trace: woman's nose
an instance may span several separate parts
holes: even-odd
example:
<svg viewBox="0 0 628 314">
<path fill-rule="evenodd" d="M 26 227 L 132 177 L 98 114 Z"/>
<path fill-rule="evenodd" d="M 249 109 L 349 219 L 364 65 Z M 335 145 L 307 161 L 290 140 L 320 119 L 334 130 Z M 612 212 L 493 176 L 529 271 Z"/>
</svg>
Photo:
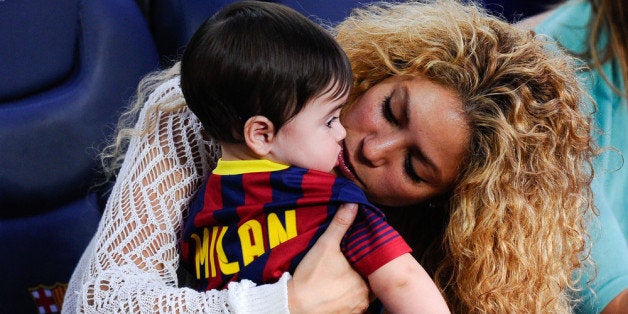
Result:
<svg viewBox="0 0 628 314">
<path fill-rule="evenodd" d="M 372 134 L 364 138 L 362 149 L 362 153 L 367 162 L 368 162 L 373 166 L 382 166 L 397 152 L 401 151 L 403 144 L 403 137 L 393 134 L 384 135 L 382 134 Z"/>
</svg>

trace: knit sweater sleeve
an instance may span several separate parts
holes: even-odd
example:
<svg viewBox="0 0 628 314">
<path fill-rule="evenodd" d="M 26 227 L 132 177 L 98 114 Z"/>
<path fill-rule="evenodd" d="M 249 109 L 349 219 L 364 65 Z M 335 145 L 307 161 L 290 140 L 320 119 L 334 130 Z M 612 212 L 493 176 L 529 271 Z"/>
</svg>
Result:
<svg viewBox="0 0 628 314">
<path fill-rule="evenodd" d="M 199 292 L 192 289 L 178 287 L 177 274 L 179 255 L 177 248 L 178 238 L 189 202 L 203 179 L 215 165 L 219 150 L 216 144 L 203 136 L 200 123 L 186 107 L 181 105 L 183 99 L 176 77 L 158 87 L 151 95 L 142 109 L 135 130 L 148 130 L 132 137 L 123 163 L 102 217 L 98 230 L 83 255 L 70 281 L 63 306 L 63 313 L 78 312 L 96 313 L 131 312 L 153 313 L 157 312 L 180 313 L 196 312 L 215 313 L 247 313 L 252 312 L 287 313 L 287 282 L 290 277 L 287 273 L 276 284 L 257 286 L 249 281 L 231 284 L 228 290 Z"/>
</svg>

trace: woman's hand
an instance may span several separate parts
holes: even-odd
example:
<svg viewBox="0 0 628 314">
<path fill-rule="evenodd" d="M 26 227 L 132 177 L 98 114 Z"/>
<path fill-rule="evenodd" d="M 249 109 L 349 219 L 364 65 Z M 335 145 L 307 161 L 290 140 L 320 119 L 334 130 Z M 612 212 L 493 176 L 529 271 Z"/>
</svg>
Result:
<svg viewBox="0 0 628 314">
<path fill-rule="evenodd" d="M 340 242 L 357 214 L 357 204 L 344 204 L 338 210 L 329 226 L 299 264 L 288 284 L 288 290 L 289 308 L 291 313 L 362 313 L 367 309 L 369 302 L 369 292 L 367 284 L 361 276 L 353 270 L 340 250 Z"/>
</svg>

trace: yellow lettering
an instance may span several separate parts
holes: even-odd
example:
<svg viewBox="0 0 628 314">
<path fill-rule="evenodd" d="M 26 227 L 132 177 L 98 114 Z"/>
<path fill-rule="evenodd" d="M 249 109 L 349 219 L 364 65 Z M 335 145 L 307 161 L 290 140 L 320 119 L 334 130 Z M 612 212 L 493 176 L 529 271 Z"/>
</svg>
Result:
<svg viewBox="0 0 628 314">
<path fill-rule="evenodd" d="M 296 215 L 295 210 L 288 210 L 284 212 L 285 224 L 285 228 L 281 223 L 277 215 L 274 213 L 269 214 L 267 218 L 268 228 L 268 232 L 269 244 L 271 249 L 284 242 L 295 237 L 297 235 L 296 224 Z"/>
<path fill-rule="evenodd" d="M 220 234 L 217 241 L 216 252 L 217 252 L 220 268 L 222 273 L 226 275 L 234 274 L 239 271 L 239 266 L 237 261 L 229 262 L 224 250 L 222 243 L 223 238 L 228 228 L 226 225 L 221 230 Z"/>
<path fill-rule="evenodd" d="M 265 251 L 264 247 L 262 229 L 261 225 L 258 221 L 254 220 L 249 220 L 242 224 L 238 229 L 238 234 L 240 239 L 242 251 L 243 262 L 245 266 L 249 264 L 257 257 L 261 256 Z"/>
<path fill-rule="evenodd" d="M 191 237 L 195 242 L 195 261 L 196 275 L 197 279 L 212 277 L 216 277 L 217 267 L 215 260 L 218 260 L 219 268 L 222 274 L 229 275 L 234 274 L 240 271 L 240 266 L 238 261 L 230 262 L 224 249 L 223 244 L 223 238 L 229 228 L 226 226 L 213 226 L 211 232 L 211 238 L 208 228 L 203 228 L 202 238 L 200 234 L 192 234 Z M 264 243 L 264 238 L 262 226 L 258 220 L 250 220 L 243 223 L 237 230 L 240 241 L 244 266 L 248 265 L 256 258 L 264 254 L 266 250 Z M 283 224 L 276 213 L 270 213 L 267 217 L 268 245 L 271 249 L 297 236 L 296 215 L 296 210 L 288 210 L 284 212 Z"/>
<path fill-rule="evenodd" d="M 218 231 L 219 227 L 215 226 L 213 228 L 212 226 L 212 231 L 209 254 L 210 265 L 211 267 L 211 277 L 216 277 L 216 273 L 215 256 L 214 254 L 215 250 L 215 245 Z M 209 277 L 205 274 L 205 278 Z"/>
<path fill-rule="evenodd" d="M 208 261 L 213 264 L 213 260 L 209 258 L 208 254 L 209 254 L 208 246 L 209 240 L 209 233 L 207 228 L 203 228 L 203 240 L 195 233 L 190 236 L 195 242 L 195 267 L 197 280 L 201 278 L 201 273 L 200 271 L 201 265 L 204 265 L 204 278 L 207 278 L 209 271 L 209 265 Z M 212 264 L 212 271 L 214 277 L 215 275 L 215 271 Z"/>
</svg>

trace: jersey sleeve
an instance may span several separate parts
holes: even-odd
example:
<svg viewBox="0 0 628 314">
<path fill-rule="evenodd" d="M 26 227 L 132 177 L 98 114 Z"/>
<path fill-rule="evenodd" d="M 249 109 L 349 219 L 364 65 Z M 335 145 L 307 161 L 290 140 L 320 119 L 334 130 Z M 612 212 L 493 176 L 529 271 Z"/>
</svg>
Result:
<svg viewBox="0 0 628 314">
<path fill-rule="evenodd" d="M 353 224 L 341 242 L 341 249 L 351 264 L 362 276 L 366 277 L 383 265 L 404 254 L 413 251 L 401 236 L 386 220 L 386 218 L 382 211 L 369 203 L 361 190 L 356 186 L 351 183 L 344 186 L 341 195 L 338 196 L 341 202 L 355 202 L 359 204 L 359 209 L 358 214 Z"/>
</svg>

